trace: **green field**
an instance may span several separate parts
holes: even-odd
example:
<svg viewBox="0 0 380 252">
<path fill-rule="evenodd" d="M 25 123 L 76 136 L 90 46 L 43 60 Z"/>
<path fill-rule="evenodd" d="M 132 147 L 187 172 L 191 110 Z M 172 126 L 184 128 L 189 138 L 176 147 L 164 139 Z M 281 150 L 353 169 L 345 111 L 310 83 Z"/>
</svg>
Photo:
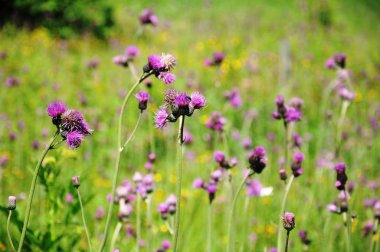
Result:
<svg viewBox="0 0 380 252">
<path fill-rule="evenodd" d="M 286 231 L 279 224 L 285 185 L 279 176 L 279 159 L 284 156 L 284 124 L 270 116 L 276 110 L 275 97 L 282 94 L 287 104 L 293 96 L 303 99 L 302 119 L 291 128 L 304 139 L 300 150 L 305 156 L 304 173 L 295 179 L 290 189 L 285 210 L 296 214 L 296 227 L 290 234 L 289 251 L 347 251 L 346 230 L 341 215 L 328 212 L 327 205 L 338 199 L 339 191 L 335 188 L 336 172 L 331 165 L 343 161 L 347 166 L 348 181 L 355 185 L 349 201 L 349 213 L 356 215 L 350 225 L 351 251 L 369 251 L 373 239 L 379 252 L 379 234 L 362 237 L 362 229 L 367 221 L 374 222 L 374 209 L 363 204 L 365 199 L 380 198 L 379 184 L 380 136 L 376 123 L 380 124 L 380 20 L 378 4 L 369 4 L 365 1 L 248 1 L 118 1 L 114 2 L 116 26 L 111 29 L 107 38 L 102 40 L 86 32 L 64 40 L 54 36 L 41 26 L 33 30 L 7 25 L 0 30 L 0 51 L 4 56 L 0 60 L 0 159 L 9 158 L 8 162 L 0 165 L 0 251 L 11 251 L 7 236 L 7 200 L 9 195 L 17 196 L 17 207 L 13 214 L 10 231 L 17 250 L 33 172 L 45 145 L 56 130 L 46 112 L 48 104 L 57 100 L 82 112 L 94 133 L 86 138 L 78 149 L 70 150 L 64 143 L 48 153 L 41 168 L 33 201 L 31 215 L 23 251 L 90 251 L 82 223 L 78 198 L 71 182 L 72 176 L 80 175 L 82 199 L 93 250 L 98 251 L 104 230 L 108 205 L 106 198 L 111 191 L 117 148 L 118 116 L 124 97 L 136 80 L 130 69 L 135 69 L 140 76 L 150 54 L 171 53 L 177 58 L 177 64 L 173 70 L 177 80 L 171 86 L 151 75 L 152 88 L 142 83 L 137 90 L 149 91 L 151 98 L 131 142 L 121 154 L 118 184 L 131 179 L 136 171 L 146 174 L 145 164 L 151 151 L 157 158 L 153 165 L 154 191 L 149 197 L 152 203 L 142 202 L 140 211 L 142 251 L 156 251 L 164 240 L 172 241 L 173 215 L 165 222 L 156 208 L 171 194 L 177 194 L 177 123 L 171 123 L 163 130 L 154 128 L 154 113 L 163 102 L 165 89 L 173 88 L 190 93 L 198 90 L 207 98 L 206 106 L 186 119 L 185 127 L 193 137 L 192 143 L 184 147 L 181 211 L 181 222 L 178 251 L 207 251 L 209 202 L 207 192 L 191 187 L 196 178 L 209 179 L 210 173 L 219 167 L 213 156 L 215 150 L 223 151 L 228 158 L 237 157 L 238 165 L 225 173 L 212 204 L 211 251 L 225 251 L 228 243 L 228 220 L 232 198 L 243 178 L 243 169 L 250 165 L 242 142 L 245 138 L 253 141 L 250 150 L 257 146 L 265 146 L 268 160 L 263 173 L 252 175 L 266 187 L 273 187 L 270 196 L 248 197 L 244 188 L 237 199 L 232 229 L 234 251 L 266 251 L 277 246 L 277 230 L 285 237 Z M 336 90 L 328 91 L 337 81 L 337 71 L 325 68 L 325 61 L 337 52 L 347 55 L 346 68 L 350 75 L 348 87 L 356 95 L 348 105 L 347 114 L 342 115 L 343 103 Z M 126 234 L 126 227 L 137 228 L 137 204 L 133 202 L 134 211 L 128 221 L 124 222 L 115 246 L 122 251 L 136 251 L 137 238 Z M 132 97 L 124 111 L 122 132 L 123 140 L 132 132 L 139 115 L 136 98 Z M 136 45 L 141 52 L 127 69 L 116 65 L 112 61 L 114 56 L 122 53 L 130 45 Z M 213 132 L 205 126 L 211 113 L 218 110 L 227 120 L 223 133 Z M 151 8 L 160 20 L 158 26 L 140 26 L 139 17 L 145 8 Z M 225 98 L 225 92 L 238 88 L 242 102 L 242 107 L 233 108 Z M 225 58 L 220 66 L 206 67 L 203 62 L 216 51 L 225 52 Z M 105 251 L 109 251 L 112 236 L 118 221 L 118 208 L 115 204 Z M 311 244 L 306 247 L 298 236 L 300 230 L 307 230 Z M 292 148 L 288 153 L 287 175 L 291 175 Z M 9 87 L 5 84 L 10 77 L 18 79 L 18 85 Z M 95 218 L 98 207 L 104 207 L 105 215 L 100 219 Z M 96 68 L 88 68 L 88 63 L 93 60 L 100 62 Z M 68 192 L 75 197 L 70 204 L 65 200 Z M 334 155 L 340 138 L 341 144 L 339 155 Z M 206 141 L 211 133 L 214 137 L 213 143 Z M 231 175 L 232 191 L 227 175 Z"/>
</svg>

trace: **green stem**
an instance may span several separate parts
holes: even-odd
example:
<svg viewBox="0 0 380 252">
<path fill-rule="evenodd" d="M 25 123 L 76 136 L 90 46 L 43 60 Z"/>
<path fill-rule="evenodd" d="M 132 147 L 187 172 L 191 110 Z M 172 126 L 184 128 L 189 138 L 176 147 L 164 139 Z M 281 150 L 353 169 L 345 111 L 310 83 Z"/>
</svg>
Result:
<svg viewBox="0 0 380 252">
<path fill-rule="evenodd" d="M 244 242 L 243 241 L 241 247 L 240 252 L 243 252 L 245 248 L 245 244 L 247 229 L 247 225 L 244 225 L 242 229 L 242 231 L 243 235 L 242 235 Z M 246 197 L 245 200 L 243 213 L 248 213 L 248 211 L 250 199 L 249 197 Z M 243 223 L 248 223 L 247 218 L 247 214 L 244 214 L 244 218 Z"/>
<path fill-rule="evenodd" d="M 280 216 L 282 216 L 284 213 L 286 205 L 286 203 L 289 191 L 290 191 L 291 186 L 294 179 L 294 175 L 291 175 L 291 176 L 286 186 L 284 195 L 282 201 L 281 208 L 281 212 Z M 282 232 L 278 232 L 277 250 L 278 251 L 283 251 L 281 250 L 282 236 Z M 282 222 L 280 218 L 280 222 L 279 227 L 280 227 Z"/>
<path fill-rule="evenodd" d="M 285 252 L 288 252 L 288 247 L 289 239 L 290 231 L 287 231 L 287 234 L 285 248 Z"/>
<path fill-rule="evenodd" d="M 230 252 L 231 250 L 232 233 L 233 219 L 235 206 L 240 192 L 245 184 L 246 180 L 255 172 L 249 171 L 251 172 L 247 172 L 238 188 L 234 197 L 232 203 L 230 210 L 228 222 L 228 235 L 227 248 L 227 252 Z"/>
<path fill-rule="evenodd" d="M 80 205 L 81 209 L 81 212 L 83 224 L 85 231 L 88 243 L 89 249 L 90 252 L 92 251 L 91 241 L 87 226 L 84 212 L 84 209 L 79 188 L 76 189 Z"/>
<path fill-rule="evenodd" d="M 378 218 L 375 218 L 374 226 L 373 227 L 372 236 L 370 248 L 369 252 L 373 252 L 375 245 L 376 241 L 375 243 L 375 237 L 377 233 L 378 223 L 379 222 Z"/>
<path fill-rule="evenodd" d="M 136 212 L 137 216 L 136 227 L 136 251 L 139 252 L 140 250 L 140 246 L 141 232 L 141 199 L 140 195 L 137 194 L 137 207 Z"/>
<path fill-rule="evenodd" d="M 338 121 L 337 129 L 336 142 L 336 146 L 335 153 L 336 157 L 339 157 L 340 153 L 341 144 L 342 138 L 342 129 L 345 117 L 349 104 L 350 104 L 349 101 L 343 101 L 342 106 L 340 117 Z"/>
<path fill-rule="evenodd" d="M 377 243 L 376 248 L 376 252 L 380 252 L 380 240 L 378 235 Z M 377 216 L 377 226 L 375 228 L 378 230 L 376 231 L 378 234 L 379 236 L 380 231 L 379 233 L 380 230 L 379 229 L 380 225 L 379 224 L 379 219 Z"/>
<path fill-rule="evenodd" d="M 139 125 L 140 120 L 142 116 L 142 113 L 140 113 L 138 117 L 138 119 L 133 130 L 128 138 L 124 144 L 121 151 L 125 149 L 125 148 L 129 143 L 132 139 Z"/>
<path fill-rule="evenodd" d="M 176 252 L 178 247 L 178 238 L 180 226 L 180 222 L 181 200 L 181 189 L 182 179 L 183 157 L 183 151 L 184 153 L 183 143 L 184 139 L 183 138 L 183 132 L 184 128 L 185 116 L 181 116 L 180 119 L 178 138 L 179 144 L 177 148 L 178 169 L 177 172 L 177 205 L 175 222 L 174 241 L 174 252 Z"/>
<path fill-rule="evenodd" d="M 207 251 L 210 252 L 212 251 L 212 203 L 210 203 L 208 209 L 208 232 L 207 247 Z"/>
<path fill-rule="evenodd" d="M 115 196 L 117 180 L 119 172 L 119 166 L 121 154 L 122 150 L 123 152 L 122 141 L 122 127 L 123 117 L 124 111 L 129 100 L 132 94 L 139 84 L 151 74 L 152 73 L 147 73 L 149 74 L 143 74 L 140 78 L 132 87 L 127 94 L 123 101 L 118 121 L 117 146 L 117 153 L 112 183 L 112 190 L 111 194 L 112 196 L 111 201 L 112 203 Z M 105 227 L 103 238 L 100 247 L 98 251 L 100 252 L 103 251 L 106 243 L 109 231 L 112 214 L 113 206 L 114 204 L 110 203 L 108 209 L 107 217 Z"/>
<path fill-rule="evenodd" d="M 349 252 L 351 251 L 350 242 L 350 228 L 351 216 L 348 216 L 346 211 L 342 215 L 345 226 L 345 232 L 346 244 L 346 248 L 347 252 Z"/>
<path fill-rule="evenodd" d="M 41 156 L 35 168 L 29 193 L 28 202 L 27 200 L 26 216 L 25 214 L 24 222 L 20 239 L 19 247 L 18 248 L 18 252 L 21 252 L 25 238 L 27 228 L 29 221 L 31 210 L 32 203 L 37 180 L 39 171 L 42 163 L 49 150 L 50 150 L 53 143 L 59 134 L 59 131 L 57 130 L 54 135 L 48 143 Z"/>
<path fill-rule="evenodd" d="M 117 225 L 112 236 L 111 243 L 110 251 L 113 251 L 115 247 L 116 241 L 119 236 L 120 231 L 122 227 L 122 222 L 119 221 L 117 224 Z"/>
<path fill-rule="evenodd" d="M 152 219 L 152 215 L 151 211 L 152 207 L 151 204 L 152 202 L 151 195 L 148 195 L 146 202 L 147 206 L 147 251 L 151 251 L 150 246 L 152 241 L 151 236 Z"/>
<path fill-rule="evenodd" d="M 11 218 L 13 210 L 9 210 L 9 213 L 7 223 L 7 230 L 8 238 L 11 248 L 12 252 L 15 252 L 16 250 L 12 241 L 12 239 L 9 228 Z"/>
</svg>

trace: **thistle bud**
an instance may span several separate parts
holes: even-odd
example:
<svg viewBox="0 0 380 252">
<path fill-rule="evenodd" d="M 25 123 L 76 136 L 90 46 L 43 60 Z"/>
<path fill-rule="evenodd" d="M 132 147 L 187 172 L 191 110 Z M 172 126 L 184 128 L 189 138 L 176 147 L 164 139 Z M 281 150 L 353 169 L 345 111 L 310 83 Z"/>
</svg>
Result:
<svg viewBox="0 0 380 252">
<path fill-rule="evenodd" d="M 75 188 L 79 188 L 80 184 L 79 176 L 73 176 L 72 179 L 72 183 Z"/>
<path fill-rule="evenodd" d="M 8 199 L 8 204 L 7 206 L 8 210 L 15 210 L 16 208 L 16 197 L 14 196 L 9 196 Z"/>
<path fill-rule="evenodd" d="M 290 231 L 295 228 L 295 217 L 294 213 L 287 212 L 286 211 L 282 217 L 281 215 L 281 217 L 283 224 L 284 228 L 288 231 Z"/>
</svg>

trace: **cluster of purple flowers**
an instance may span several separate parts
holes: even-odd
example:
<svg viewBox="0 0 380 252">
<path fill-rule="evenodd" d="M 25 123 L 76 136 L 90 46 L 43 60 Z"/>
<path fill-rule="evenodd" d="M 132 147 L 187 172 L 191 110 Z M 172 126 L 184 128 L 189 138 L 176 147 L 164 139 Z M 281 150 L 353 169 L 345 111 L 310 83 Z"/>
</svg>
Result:
<svg viewBox="0 0 380 252">
<path fill-rule="evenodd" d="M 217 66 L 221 65 L 225 57 L 224 53 L 222 52 L 215 52 L 214 51 L 213 56 L 210 60 L 210 58 L 205 59 L 204 64 L 207 66 Z"/>
<path fill-rule="evenodd" d="M 133 180 L 136 186 L 136 192 L 144 199 L 145 199 L 149 196 L 148 195 L 152 193 L 154 189 L 154 180 L 153 175 L 148 173 L 149 174 L 143 175 L 138 172 L 136 172 L 133 177 Z"/>
<path fill-rule="evenodd" d="M 161 106 L 159 110 L 156 112 L 155 119 L 155 126 L 158 128 L 162 128 L 166 126 L 167 122 L 175 122 L 181 116 L 191 116 L 195 110 L 203 108 L 206 104 L 206 100 L 204 96 L 198 92 L 192 93 L 190 97 L 184 92 L 179 92 L 174 89 L 169 89 L 165 91 L 165 104 Z"/>
<path fill-rule="evenodd" d="M 155 15 L 151 9 L 145 9 L 140 16 L 140 23 L 143 25 L 151 24 L 151 25 L 155 26 L 157 25 L 159 21 L 157 16 Z"/>
<path fill-rule="evenodd" d="M 338 93 L 340 98 L 344 101 L 352 101 L 354 99 L 355 95 L 355 94 L 348 89 L 349 88 L 343 87 L 339 89 Z"/>
<path fill-rule="evenodd" d="M 161 244 L 161 248 L 158 249 L 154 252 L 164 252 L 170 249 L 171 245 L 171 244 L 168 240 L 164 240 Z"/>
<path fill-rule="evenodd" d="M 135 96 L 138 101 L 138 108 L 140 109 L 141 113 L 145 110 L 147 109 L 147 105 L 148 101 L 150 98 L 150 96 L 148 92 L 143 91 L 136 93 L 136 95 Z"/>
<path fill-rule="evenodd" d="M 294 97 L 296 98 L 291 99 L 290 104 L 290 106 L 285 105 L 285 100 L 283 96 L 277 96 L 276 101 L 277 110 L 272 113 L 272 117 L 275 119 L 279 120 L 283 120 L 285 125 L 287 125 L 287 123 L 300 121 L 302 116 L 302 111 L 303 101 L 299 98 Z"/>
<path fill-rule="evenodd" d="M 83 140 L 85 136 L 91 135 L 92 131 L 83 116 L 79 111 L 70 109 L 68 111 L 65 104 L 61 102 L 55 102 L 48 105 L 47 111 L 48 115 L 52 118 L 52 123 L 56 126 L 64 140 L 66 140 L 68 146 L 73 149 L 78 148 Z"/>
<path fill-rule="evenodd" d="M 232 90 L 225 93 L 225 98 L 229 101 L 231 106 L 234 108 L 238 108 L 242 106 L 241 97 L 240 99 L 239 91 L 237 87 L 234 87 Z"/>
<path fill-rule="evenodd" d="M 215 195 L 218 189 L 218 184 L 221 180 L 223 176 L 223 170 L 220 168 L 217 169 L 210 174 L 210 178 L 208 183 L 206 183 L 200 178 L 195 179 L 193 183 L 193 188 L 198 189 L 203 189 L 208 193 L 209 197 L 209 203 L 211 204 L 215 198 Z"/>
<path fill-rule="evenodd" d="M 166 84 L 170 84 L 174 83 L 175 79 L 175 75 L 170 72 L 174 67 L 176 64 L 176 60 L 174 56 L 170 54 L 164 54 L 160 55 L 154 54 L 148 57 L 148 63 L 143 67 L 143 71 L 146 73 L 153 74 L 159 79 L 163 81 Z"/>
<path fill-rule="evenodd" d="M 264 147 L 259 146 L 255 148 L 249 156 L 248 160 L 250 165 L 250 169 L 254 172 L 260 174 L 266 166 L 267 162 L 266 152 Z"/>
<path fill-rule="evenodd" d="M 325 67 L 329 69 L 334 69 L 338 67 L 344 69 L 346 66 L 346 55 L 345 55 L 341 53 L 336 53 L 335 55 L 327 60 L 325 64 Z"/>
<path fill-rule="evenodd" d="M 20 82 L 18 79 L 12 76 L 11 76 L 7 78 L 6 81 L 6 85 L 8 88 L 12 87 L 19 86 Z"/>
<path fill-rule="evenodd" d="M 221 151 L 215 151 L 214 154 L 214 158 L 217 163 L 218 163 L 219 167 L 225 169 L 229 169 L 237 165 L 238 161 L 236 157 L 232 157 L 230 161 L 226 159 L 225 154 Z"/>
<path fill-rule="evenodd" d="M 220 131 L 220 132 L 224 131 L 224 126 L 227 122 L 227 119 L 223 117 L 222 116 L 220 112 L 215 112 L 211 113 L 210 117 L 206 124 L 206 127 L 212 130 L 216 131 Z"/>
<path fill-rule="evenodd" d="M 118 55 L 113 58 L 113 63 L 115 63 L 117 65 L 125 67 L 128 67 L 129 63 L 132 62 L 133 62 L 134 58 L 140 54 L 140 52 L 138 48 L 136 46 L 132 45 L 125 49 L 124 53 Z"/>
<path fill-rule="evenodd" d="M 176 213 L 177 207 L 177 199 L 175 195 L 171 194 L 166 200 L 166 201 L 160 204 L 157 210 L 161 214 L 161 218 L 165 220 L 168 218 L 168 214 L 173 215 Z"/>
</svg>

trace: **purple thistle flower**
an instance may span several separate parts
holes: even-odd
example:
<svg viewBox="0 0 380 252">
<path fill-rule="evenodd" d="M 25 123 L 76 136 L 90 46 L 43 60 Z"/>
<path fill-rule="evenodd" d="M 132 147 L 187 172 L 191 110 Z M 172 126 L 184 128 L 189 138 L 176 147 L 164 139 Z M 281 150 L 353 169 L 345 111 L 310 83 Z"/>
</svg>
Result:
<svg viewBox="0 0 380 252">
<path fill-rule="evenodd" d="M 309 245 L 311 242 L 310 238 L 309 240 L 307 236 L 307 231 L 305 230 L 301 230 L 298 234 L 298 235 L 301 239 L 301 242 L 305 245 Z"/>
<path fill-rule="evenodd" d="M 119 209 L 118 216 L 120 221 L 121 219 L 121 221 L 129 218 L 129 216 L 133 213 L 133 209 L 132 205 L 128 204 L 121 204 L 119 205 Z"/>
<path fill-rule="evenodd" d="M 342 88 L 340 89 L 339 90 L 339 95 L 341 99 L 345 101 L 349 101 L 353 100 L 354 96 L 354 93 L 349 91 L 347 88 Z"/>
<path fill-rule="evenodd" d="M 125 53 L 129 56 L 131 57 L 135 57 L 139 55 L 140 53 L 139 49 L 136 46 L 132 45 L 130 46 L 129 46 L 125 49 Z"/>
<path fill-rule="evenodd" d="M 298 148 L 300 148 L 302 145 L 302 139 L 299 134 L 295 133 L 293 135 L 293 145 Z"/>
<path fill-rule="evenodd" d="M 194 180 L 193 184 L 193 188 L 198 189 L 203 188 L 204 186 L 204 181 L 200 178 L 198 178 Z"/>
<path fill-rule="evenodd" d="M 301 98 L 297 97 L 292 97 L 294 98 L 291 98 L 289 102 L 290 106 L 295 108 L 296 110 L 301 111 L 303 106 L 303 100 Z"/>
<path fill-rule="evenodd" d="M 329 58 L 325 63 L 325 67 L 328 69 L 334 69 L 335 67 L 335 62 L 333 58 Z"/>
<path fill-rule="evenodd" d="M 169 205 L 165 202 L 163 203 L 161 203 L 158 207 L 158 209 L 157 209 L 160 214 L 161 214 L 161 218 L 165 220 L 166 220 L 168 215 L 169 209 Z"/>
<path fill-rule="evenodd" d="M 116 56 L 115 55 L 112 60 L 114 64 L 125 67 L 129 66 L 128 65 L 129 59 L 127 55 L 121 54 Z"/>
<path fill-rule="evenodd" d="M 206 102 L 206 98 L 203 95 L 198 92 L 195 92 L 191 94 L 191 99 L 190 106 L 191 106 L 195 109 L 201 109 L 205 106 Z"/>
<path fill-rule="evenodd" d="M 154 15 L 152 10 L 150 9 L 144 9 L 140 17 L 140 23 L 143 25 L 151 24 L 151 25 L 155 26 L 157 25 L 159 21 L 157 17 L 157 16 Z"/>
<path fill-rule="evenodd" d="M 256 197 L 260 196 L 261 192 L 261 191 L 263 188 L 263 187 L 259 180 L 253 180 L 246 184 L 246 190 L 247 196 L 252 197 Z"/>
<path fill-rule="evenodd" d="M 364 237 L 368 236 L 372 231 L 373 229 L 373 225 L 372 221 L 369 221 L 365 222 L 365 223 L 362 229 L 361 236 Z"/>
<path fill-rule="evenodd" d="M 253 171 L 259 174 L 261 173 L 266 166 L 267 160 L 265 150 L 265 148 L 260 146 L 255 148 L 250 156 L 248 162 L 249 160 L 250 167 Z"/>
<path fill-rule="evenodd" d="M 83 140 L 84 136 L 81 132 L 77 131 L 71 131 L 73 132 L 69 132 L 66 136 L 66 141 L 69 148 L 74 149 L 78 148 Z"/>
<path fill-rule="evenodd" d="M 188 145 L 192 143 L 193 139 L 192 135 L 191 134 L 188 130 L 184 130 L 183 138 L 184 142 L 184 144 Z"/>
<path fill-rule="evenodd" d="M 234 87 L 231 91 L 226 92 L 225 97 L 229 100 L 230 104 L 233 108 L 237 108 L 241 107 L 242 104 L 241 99 L 240 97 L 238 88 Z"/>
<path fill-rule="evenodd" d="M 167 71 L 171 71 L 174 67 L 176 64 L 176 58 L 171 54 L 166 54 L 162 53 L 160 60 L 162 62 L 164 70 Z"/>
<path fill-rule="evenodd" d="M 205 188 L 209 196 L 209 203 L 211 204 L 215 198 L 215 192 L 216 194 L 218 187 L 217 189 L 217 184 L 213 183 L 215 182 L 212 182 L 208 183 L 205 187 Z"/>
<path fill-rule="evenodd" d="M 302 112 L 293 107 L 288 107 L 286 112 L 285 115 L 286 122 L 295 122 L 300 121 L 302 116 Z"/>
<path fill-rule="evenodd" d="M 214 62 L 212 62 L 216 65 L 220 65 L 223 61 L 225 57 L 224 53 L 222 52 L 214 52 L 213 54 L 213 58 Z"/>
<path fill-rule="evenodd" d="M 73 200 L 73 195 L 71 193 L 67 193 L 65 197 L 65 201 L 67 204 L 71 204 Z"/>
<path fill-rule="evenodd" d="M 210 117 L 207 123 L 206 122 L 206 127 L 213 130 L 218 131 L 224 131 L 224 126 L 227 122 L 227 121 L 224 117 L 223 118 L 219 112 L 213 112 Z"/>
<path fill-rule="evenodd" d="M 337 65 L 342 68 L 345 68 L 346 62 L 346 55 L 345 55 L 341 53 L 336 53 L 333 57 L 334 60 Z"/>
<path fill-rule="evenodd" d="M 176 76 L 174 74 L 167 72 L 161 72 L 158 76 L 158 78 L 162 80 L 165 84 L 173 84 L 175 82 Z"/>
<path fill-rule="evenodd" d="M 375 218 L 380 220 L 380 201 L 377 201 L 374 205 L 374 216 Z"/>
<path fill-rule="evenodd" d="M 10 78 L 7 78 L 6 82 L 6 86 L 9 87 L 11 87 L 18 86 L 20 82 L 19 80 L 12 76 L 8 77 Z"/>
<path fill-rule="evenodd" d="M 216 169 L 218 170 L 213 171 L 210 176 L 211 179 L 216 183 L 220 181 L 223 175 L 223 173 L 221 169 Z"/>
<path fill-rule="evenodd" d="M 291 166 L 292 171 L 294 176 L 297 177 L 303 174 L 302 163 L 304 159 L 304 155 L 302 153 L 298 152 L 295 152 L 293 156 L 293 162 Z"/>
<path fill-rule="evenodd" d="M 346 174 L 346 165 L 343 163 L 339 163 L 335 165 L 335 171 L 336 169 L 337 176 L 336 180 L 335 185 L 338 190 L 345 190 L 345 186 L 347 182 L 348 178 Z"/>
<path fill-rule="evenodd" d="M 169 105 L 173 105 L 174 103 L 174 101 L 178 95 L 178 92 L 174 89 L 173 88 L 165 90 L 164 94 L 164 98 L 165 102 Z"/>
<path fill-rule="evenodd" d="M 161 56 L 156 54 L 154 54 L 148 57 L 148 64 L 150 68 L 154 70 L 159 72 L 164 66 L 164 64 L 161 60 Z"/>
<path fill-rule="evenodd" d="M 66 105 L 62 102 L 56 101 L 58 102 L 54 102 L 48 105 L 47 110 L 48 115 L 53 118 L 61 116 L 62 114 L 66 112 Z"/>
<path fill-rule="evenodd" d="M 168 119 L 169 115 L 166 110 L 164 106 L 161 106 L 159 110 L 156 112 L 155 117 L 155 127 L 161 129 L 166 126 Z"/>
<path fill-rule="evenodd" d="M 281 216 L 281 217 L 283 224 L 284 228 L 288 231 L 289 231 L 295 228 L 295 217 L 294 213 L 289 212 L 285 212 L 283 216 Z"/>
<path fill-rule="evenodd" d="M 104 208 L 100 206 L 100 207 L 97 208 L 95 216 L 95 219 L 99 221 L 103 218 L 105 213 Z"/>
<path fill-rule="evenodd" d="M 214 157 L 215 161 L 219 163 L 223 163 L 225 160 L 225 156 L 223 152 L 221 151 L 215 151 L 214 153 Z"/>
<path fill-rule="evenodd" d="M 141 111 L 142 113 L 146 108 L 147 110 L 147 103 L 150 97 L 149 93 L 144 91 L 140 91 L 142 92 L 138 92 L 135 96 L 139 103 L 138 102 L 138 107 Z"/>
<path fill-rule="evenodd" d="M 242 141 L 242 145 L 244 149 L 248 149 L 251 148 L 252 144 L 252 143 L 251 139 L 245 139 Z"/>
<path fill-rule="evenodd" d="M 171 245 L 171 244 L 168 240 L 164 240 L 161 245 L 164 250 L 166 250 L 170 249 Z"/>
<path fill-rule="evenodd" d="M 79 111 L 70 109 L 63 113 L 61 121 L 61 128 L 62 132 L 66 133 L 70 133 L 71 132 L 76 131 L 83 135 L 91 135 L 92 131 L 89 127 L 83 116 Z"/>
</svg>

